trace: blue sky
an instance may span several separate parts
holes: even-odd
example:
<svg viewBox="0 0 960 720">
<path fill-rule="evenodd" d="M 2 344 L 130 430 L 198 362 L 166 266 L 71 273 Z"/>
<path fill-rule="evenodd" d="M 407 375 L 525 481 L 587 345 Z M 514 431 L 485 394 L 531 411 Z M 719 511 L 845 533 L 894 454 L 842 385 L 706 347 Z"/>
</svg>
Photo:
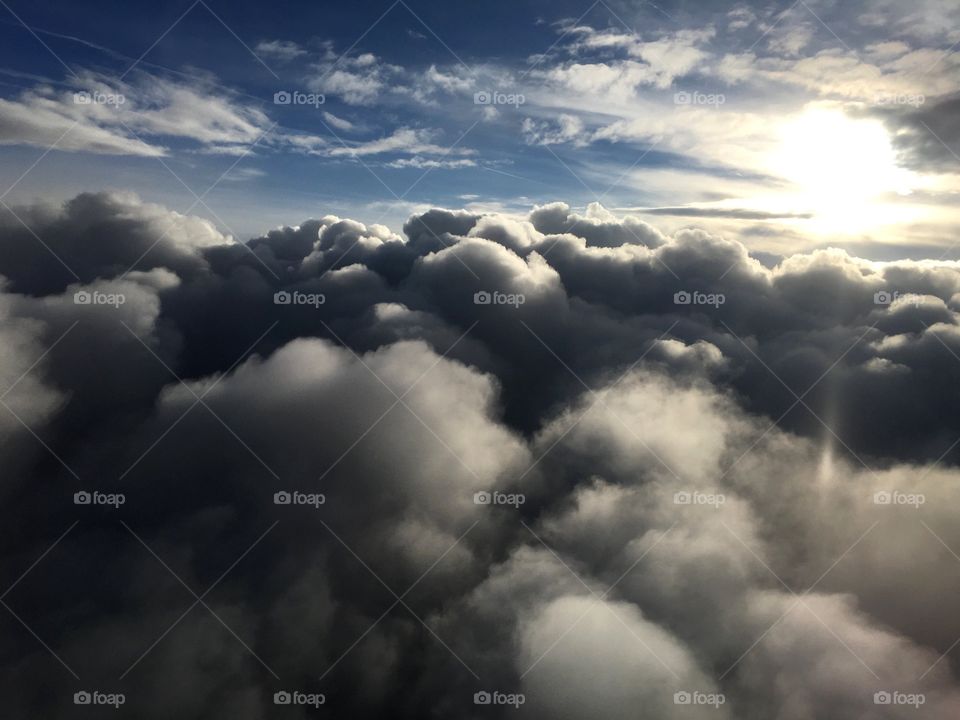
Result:
<svg viewBox="0 0 960 720">
<path fill-rule="evenodd" d="M 560 200 L 585 213 L 634 214 L 669 230 L 694 224 L 737 237 L 755 249 L 778 254 L 821 245 L 855 246 L 864 256 L 939 256 L 953 251 L 960 158 L 957 99 L 960 64 L 960 8 L 948 0 L 926 0 L 917 4 L 807 1 L 780 3 L 497 2 L 466 4 L 415 1 L 372 3 L 163 3 L 148 9 L 121 2 L 6 2 L 0 9 L 0 178 L 7 203 L 60 202 L 82 191 L 129 191 L 178 211 L 200 215 L 242 238 L 328 213 L 398 228 L 410 213 L 433 206 L 526 213 L 535 205 Z M 274 102 L 281 92 L 300 93 L 290 105 Z"/>
</svg>

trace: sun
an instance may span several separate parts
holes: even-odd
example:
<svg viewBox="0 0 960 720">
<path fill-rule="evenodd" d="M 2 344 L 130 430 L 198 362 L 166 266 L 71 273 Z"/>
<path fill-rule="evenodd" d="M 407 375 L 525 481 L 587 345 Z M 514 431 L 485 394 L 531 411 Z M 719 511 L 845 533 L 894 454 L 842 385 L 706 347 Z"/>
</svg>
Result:
<svg viewBox="0 0 960 720">
<path fill-rule="evenodd" d="M 916 174 L 898 166 L 891 137 L 879 120 L 851 118 L 839 110 L 816 108 L 807 111 L 784 122 L 779 128 L 776 146 L 770 157 L 770 169 L 788 183 L 788 202 L 797 210 L 811 214 L 811 228 L 823 232 L 859 232 L 871 226 L 907 220 L 907 207 L 890 202 L 891 196 L 908 194 L 921 182 Z"/>
</svg>

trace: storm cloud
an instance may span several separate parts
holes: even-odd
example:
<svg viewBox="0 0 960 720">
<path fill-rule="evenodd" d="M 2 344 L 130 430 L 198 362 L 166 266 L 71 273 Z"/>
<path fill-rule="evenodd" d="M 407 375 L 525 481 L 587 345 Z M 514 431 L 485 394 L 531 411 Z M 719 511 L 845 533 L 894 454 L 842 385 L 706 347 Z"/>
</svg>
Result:
<svg viewBox="0 0 960 720">
<path fill-rule="evenodd" d="M 690 227 L 671 234 L 592 204 L 581 216 L 561 202 L 533 208 L 527 217 L 437 209 L 411 217 L 400 232 L 326 214 L 240 243 L 208 222 L 122 195 L 86 193 L 59 207 L 18 207 L 0 213 L 2 501 L 15 510 L 1 530 L 5 637 L 0 666 L 5 707 L 11 717 L 73 717 L 75 691 L 124 693 L 126 717 L 248 718 L 315 715 L 311 705 L 274 708 L 275 692 L 324 695 L 326 712 L 346 717 L 701 718 L 892 718 L 923 717 L 948 718 L 960 711 L 953 651 L 960 622 L 947 599 L 960 592 L 960 532 L 953 514 L 959 500 L 960 265 L 947 261 L 870 262 L 831 248 L 762 264 L 737 240 Z"/>
</svg>

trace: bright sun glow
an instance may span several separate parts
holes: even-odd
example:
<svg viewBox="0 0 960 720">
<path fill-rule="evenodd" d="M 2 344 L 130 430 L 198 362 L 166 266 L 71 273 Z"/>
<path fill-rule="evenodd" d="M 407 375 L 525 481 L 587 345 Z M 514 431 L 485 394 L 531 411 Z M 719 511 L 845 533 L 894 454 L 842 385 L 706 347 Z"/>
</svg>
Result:
<svg viewBox="0 0 960 720">
<path fill-rule="evenodd" d="M 860 232 L 870 226 L 906 220 L 906 208 L 881 200 L 892 193 L 907 194 L 918 185 L 919 179 L 915 174 L 898 167 L 889 135 L 881 123 L 871 119 L 853 119 L 836 110 L 813 109 L 787 122 L 781 127 L 778 147 L 771 158 L 773 171 L 790 182 L 797 189 L 790 193 L 790 201 L 796 208 L 814 214 L 811 223 L 819 232 Z"/>
</svg>

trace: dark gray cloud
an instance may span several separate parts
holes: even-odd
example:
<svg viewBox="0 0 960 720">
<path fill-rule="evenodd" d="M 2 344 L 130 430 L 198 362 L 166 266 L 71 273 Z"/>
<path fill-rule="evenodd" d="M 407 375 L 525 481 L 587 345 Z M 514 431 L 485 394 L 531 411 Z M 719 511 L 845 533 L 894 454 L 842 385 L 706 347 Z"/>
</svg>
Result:
<svg viewBox="0 0 960 720">
<path fill-rule="evenodd" d="M 907 165 L 927 172 L 954 172 L 957 165 L 957 154 L 960 147 L 960 96 L 952 95 L 939 98 L 929 104 L 925 103 L 906 112 L 888 113 L 887 123 L 896 131 L 893 138 L 896 147 L 900 150 Z"/>
<path fill-rule="evenodd" d="M 129 717 L 272 717 L 276 690 L 324 693 L 331 713 L 363 717 L 635 717 L 639 706 L 651 719 L 916 717 L 912 706 L 874 704 L 875 692 L 923 693 L 925 717 L 951 718 L 960 707 L 951 650 L 960 626 L 947 599 L 959 592 L 957 506 L 960 356 L 960 272 L 953 262 L 867 262 L 835 249 L 793 256 L 766 267 L 737 242 L 690 228 L 668 236 L 636 218 L 617 218 L 597 205 L 580 215 L 558 202 L 521 218 L 436 209 L 409 219 L 402 234 L 327 215 L 238 245 L 207 223 L 116 195 L 83 195 L 58 208 L 15 208 L 0 227 L 3 398 L 0 497 L 16 511 L 1 531 L 4 602 L 37 636 L 6 610 L 0 676 L 10 717 L 76 717 L 74 691 L 125 692 Z M 480 690 L 525 694 L 521 708 L 474 706 Z M 125 494 L 120 508 L 73 504 L 80 490 Z M 675 702 L 675 692 L 725 698 L 717 709 Z M 275 492 L 312 494 L 317 505 L 274 504 Z M 494 491 L 523 504 L 477 504 L 475 493 Z"/>
</svg>

